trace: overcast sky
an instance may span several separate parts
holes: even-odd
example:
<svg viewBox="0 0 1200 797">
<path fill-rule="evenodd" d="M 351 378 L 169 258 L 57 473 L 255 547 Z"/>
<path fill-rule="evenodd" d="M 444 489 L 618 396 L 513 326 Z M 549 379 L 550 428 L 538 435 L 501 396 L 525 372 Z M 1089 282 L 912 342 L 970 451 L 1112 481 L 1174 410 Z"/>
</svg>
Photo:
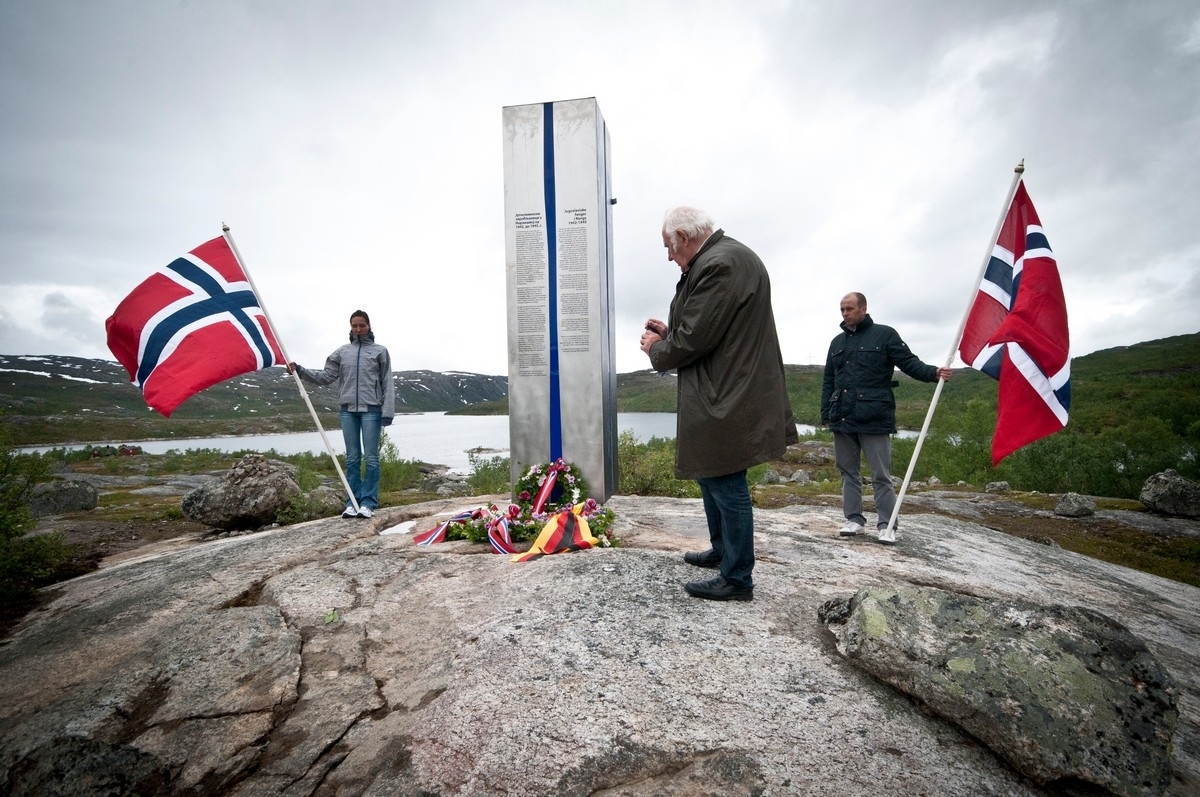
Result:
<svg viewBox="0 0 1200 797">
<path fill-rule="evenodd" d="M 290 357 L 314 368 L 347 337 L 349 312 L 365 308 L 397 368 L 506 373 L 502 108 L 506 106 L 595 96 L 612 138 L 618 372 L 648 367 L 636 343 L 646 317 L 665 318 L 678 272 L 663 251 L 659 228 L 666 209 L 684 203 L 706 208 L 726 232 L 758 251 L 772 275 L 775 314 L 786 363 L 820 363 L 838 327 L 841 295 L 862 290 L 875 320 L 894 326 L 922 359 L 939 364 L 947 358 L 1018 161 L 1060 267 L 1068 306 L 1073 355 L 1200 330 L 1200 5 L 1193 0 L 984 2 L 771 0 L 630 2 L 505 0 L 224 2 L 217 0 L 2 0 L 0 15 L 0 353 L 69 355 L 110 360 L 103 322 L 130 289 L 165 264 L 229 226 Z"/>
</svg>

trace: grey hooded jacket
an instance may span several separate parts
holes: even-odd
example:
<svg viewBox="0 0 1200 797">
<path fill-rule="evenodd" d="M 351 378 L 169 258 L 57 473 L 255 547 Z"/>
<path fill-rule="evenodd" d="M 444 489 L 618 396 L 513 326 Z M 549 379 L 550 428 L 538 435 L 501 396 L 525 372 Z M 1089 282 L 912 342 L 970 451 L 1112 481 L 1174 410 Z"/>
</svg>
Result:
<svg viewBox="0 0 1200 797">
<path fill-rule="evenodd" d="M 363 337 L 351 335 L 351 342 L 340 347 L 327 358 L 324 369 L 320 371 L 313 371 L 297 364 L 296 371 L 302 379 L 317 385 L 327 385 L 339 380 L 339 402 L 341 409 L 354 412 L 366 412 L 378 407 L 387 426 L 395 415 L 395 395 L 390 354 L 384 346 L 374 343 L 374 337 L 369 333 Z"/>
</svg>

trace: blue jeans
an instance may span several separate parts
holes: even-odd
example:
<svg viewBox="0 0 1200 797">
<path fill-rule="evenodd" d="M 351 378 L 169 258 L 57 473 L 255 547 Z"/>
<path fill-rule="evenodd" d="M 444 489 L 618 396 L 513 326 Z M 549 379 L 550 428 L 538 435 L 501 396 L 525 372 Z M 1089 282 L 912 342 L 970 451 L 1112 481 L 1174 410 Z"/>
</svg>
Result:
<svg viewBox="0 0 1200 797">
<path fill-rule="evenodd" d="M 377 508 L 380 477 L 380 463 L 379 452 L 382 416 L 380 412 L 354 412 L 342 410 L 339 415 L 346 452 L 346 473 L 350 489 L 360 507 Z M 365 459 L 365 476 L 362 466 Z"/>
<path fill-rule="evenodd" d="M 871 475 L 871 480 L 877 517 L 877 527 L 882 530 L 887 527 L 896 503 L 895 493 L 891 477 L 891 436 L 886 434 L 867 434 L 834 432 L 835 460 L 841 476 L 843 506 L 845 518 L 867 526 L 863 511 L 861 461 L 865 456 Z"/>
<path fill-rule="evenodd" d="M 747 481 L 747 472 L 742 470 L 735 473 L 714 477 L 697 479 L 701 492 L 709 529 L 711 548 L 721 556 L 720 571 L 725 580 L 736 587 L 749 589 L 753 587 L 752 574 L 754 555 L 752 504 Z"/>
</svg>

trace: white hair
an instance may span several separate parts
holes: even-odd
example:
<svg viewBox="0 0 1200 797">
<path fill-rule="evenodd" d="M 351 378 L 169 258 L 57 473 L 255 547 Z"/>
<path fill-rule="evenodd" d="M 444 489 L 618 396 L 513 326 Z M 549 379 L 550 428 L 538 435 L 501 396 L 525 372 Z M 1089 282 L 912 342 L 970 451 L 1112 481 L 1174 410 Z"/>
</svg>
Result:
<svg viewBox="0 0 1200 797">
<path fill-rule="evenodd" d="M 689 239 L 694 239 L 708 236 L 715 228 L 715 221 L 704 211 L 696 208 L 685 206 L 681 206 L 668 211 L 663 222 L 663 233 L 673 239 L 681 233 Z"/>
</svg>

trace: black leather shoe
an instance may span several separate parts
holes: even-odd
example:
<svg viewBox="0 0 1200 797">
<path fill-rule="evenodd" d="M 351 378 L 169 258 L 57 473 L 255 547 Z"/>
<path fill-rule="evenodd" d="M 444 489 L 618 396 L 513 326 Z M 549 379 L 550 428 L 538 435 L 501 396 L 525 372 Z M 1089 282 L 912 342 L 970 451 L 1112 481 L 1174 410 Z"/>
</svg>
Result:
<svg viewBox="0 0 1200 797">
<path fill-rule="evenodd" d="M 686 552 L 683 556 L 685 563 L 699 567 L 710 568 L 719 568 L 721 557 L 712 549 L 701 552 L 700 551 Z"/>
<path fill-rule="evenodd" d="M 720 600 L 753 601 L 753 589 L 738 587 L 728 583 L 721 575 L 706 581 L 688 582 L 684 584 L 685 590 L 694 597 L 711 600 Z"/>
</svg>

